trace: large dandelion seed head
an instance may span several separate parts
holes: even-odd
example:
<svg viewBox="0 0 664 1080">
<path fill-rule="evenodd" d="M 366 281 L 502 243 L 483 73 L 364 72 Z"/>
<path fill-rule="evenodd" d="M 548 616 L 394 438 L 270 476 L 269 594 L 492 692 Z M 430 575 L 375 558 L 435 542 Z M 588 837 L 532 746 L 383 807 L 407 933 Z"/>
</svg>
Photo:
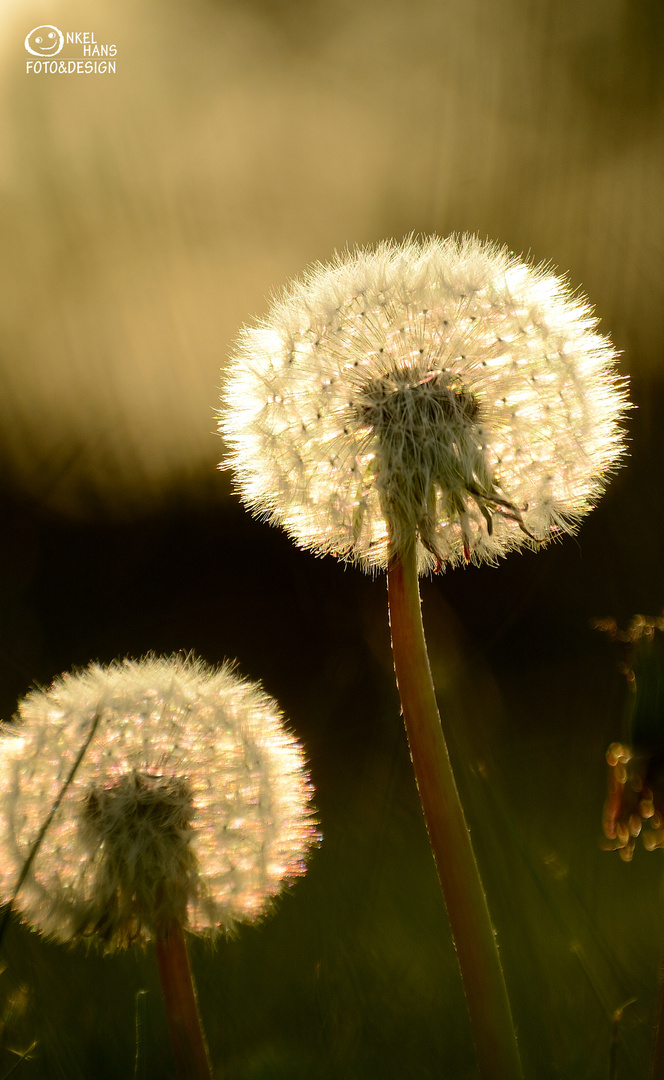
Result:
<svg viewBox="0 0 664 1080">
<path fill-rule="evenodd" d="M 305 857 L 317 837 L 310 808 L 311 788 L 300 746 L 286 729 L 276 703 L 256 684 L 240 679 L 227 664 L 215 671 L 194 659 L 149 657 L 61 676 L 47 691 L 34 690 L 20 703 L 17 730 L 0 741 L 0 896 L 9 901 L 35 841 L 98 715 L 94 736 L 45 836 L 14 904 L 28 924 L 63 942 L 89 936 L 108 950 L 157 937 L 174 919 L 195 932 L 231 931 L 236 923 L 260 918 L 286 883 L 305 871 Z"/>
<path fill-rule="evenodd" d="M 494 244 L 467 237 L 386 243 L 315 268 L 273 305 L 264 321 L 242 332 L 225 380 L 219 426 L 229 451 L 223 465 L 234 469 L 240 496 L 257 514 L 283 526 L 300 546 L 357 562 L 368 570 L 388 565 L 388 546 L 397 551 L 417 535 L 420 570 L 461 560 L 492 561 L 512 548 L 541 543 L 562 532 L 573 532 L 600 495 L 625 446 L 621 422 L 627 407 L 624 385 L 615 368 L 616 354 L 609 340 L 598 334 L 590 306 L 546 267 L 531 267 Z"/>
</svg>

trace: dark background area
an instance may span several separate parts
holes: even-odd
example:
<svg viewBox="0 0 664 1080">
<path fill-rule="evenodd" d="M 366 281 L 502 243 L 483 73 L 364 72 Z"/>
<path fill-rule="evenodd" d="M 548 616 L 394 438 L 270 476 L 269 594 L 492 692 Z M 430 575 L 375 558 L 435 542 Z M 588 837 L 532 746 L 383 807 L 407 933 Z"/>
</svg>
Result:
<svg viewBox="0 0 664 1080">
<path fill-rule="evenodd" d="M 54 3 L 6 5 L 2 12 L 0 358 L 0 714 L 8 719 L 28 688 L 89 660 L 193 650 L 212 664 L 230 657 L 277 698 L 308 753 L 324 840 L 309 869 L 266 922 L 216 946 L 194 942 L 193 961 L 213 1059 L 229 1080 L 476 1077 L 461 987 L 413 781 L 392 672 L 384 579 L 303 552 L 240 508 L 230 477 L 215 470 L 224 449 L 213 428 L 222 368 L 241 323 L 263 312 L 271 294 L 310 263 L 351 245 L 410 233 L 477 232 L 555 265 L 590 296 L 630 375 L 629 457 L 577 537 L 485 567 L 455 570 L 422 583 L 425 622 L 441 709 L 499 936 L 528 1078 L 607 1079 L 612 1013 L 631 999 L 619 1029 L 618 1080 L 647 1076 L 664 922 L 661 854 L 638 849 L 631 866 L 600 849 L 607 744 L 621 735 L 627 695 L 609 642 L 589 626 L 592 617 L 662 611 L 662 331 L 664 18 L 660 0 L 444 2 L 262 2 Z M 52 945 L 13 924 L 0 977 L 0 1076 L 37 1040 L 15 1073 L 32 1079 L 132 1076 L 139 1015 L 142 1077 L 168 1077 L 172 1066 L 151 951 L 105 958 Z M 26 76 L 23 38 L 42 21 L 117 44 L 115 76 Z"/>
</svg>

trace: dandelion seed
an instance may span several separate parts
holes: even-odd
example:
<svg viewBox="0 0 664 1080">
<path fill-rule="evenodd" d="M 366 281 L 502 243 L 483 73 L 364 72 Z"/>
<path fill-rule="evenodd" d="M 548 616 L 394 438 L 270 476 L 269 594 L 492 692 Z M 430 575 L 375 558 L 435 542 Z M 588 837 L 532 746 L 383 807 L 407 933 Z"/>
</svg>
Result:
<svg viewBox="0 0 664 1080">
<path fill-rule="evenodd" d="M 495 245 L 466 237 L 383 244 L 314 269 L 272 305 L 265 320 L 243 332 L 225 380 L 220 425 L 241 498 L 254 512 L 283 527 L 303 547 L 355 561 L 368 570 L 387 566 L 390 548 L 399 550 L 417 532 L 419 571 L 467 560 L 492 562 L 511 549 L 541 543 L 563 532 L 573 532 L 598 498 L 624 449 L 621 422 L 626 410 L 625 388 L 615 369 L 616 354 L 608 338 L 598 335 L 590 305 L 547 267 L 532 267 Z"/>
<path fill-rule="evenodd" d="M 45 833 L 13 905 L 30 926 L 59 941 L 91 940 L 107 951 L 155 939 L 171 1028 L 175 1014 L 176 1033 L 198 1022 L 193 991 L 181 990 L 189 969 L 181 928 L 213 935 L 261 917 L 286 884 L 305 871 L 305 859 L 317 837 L 310 809 L 311 787 L 300 746 L 286 730 L 278 706 L 256 685 L 240 679 L 227 664 L 216 671 L 193 659 L 149 657 L 63 675 L 46 691 L 34 690 L 20 703 L 17 728 L 0 741 L 0 894 L 7 902 L 74 760 L 93 723 L 95 734 Z M 192 1053 L 200 1055 L 198 1076 L 209 1075 L 200 1047 L 174 1046 L 181 1068 Z"/>
</svg>

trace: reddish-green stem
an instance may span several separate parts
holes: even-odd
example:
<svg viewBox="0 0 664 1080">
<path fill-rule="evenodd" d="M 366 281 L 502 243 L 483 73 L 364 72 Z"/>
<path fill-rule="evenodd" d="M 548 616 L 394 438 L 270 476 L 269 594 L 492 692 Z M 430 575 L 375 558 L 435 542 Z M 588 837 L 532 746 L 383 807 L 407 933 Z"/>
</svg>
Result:
<svg viewBox="0 0 664 1080">
<path fill-rule="evenodd" d="M 184 935 L 181 925 L 175 921 L 157 938 L 155 943 L 163 994 L 176 1069 L 180 1080 L 213 1080 L 208 1053 L 200 1018 Z"/>
<path fill-rule="evenodd" d="M 461 805 L 440 720 L 423 632 L 415 540 L 407 548 L 390 558 L 388 569 L 388 592 L 394 665 L 417 785 L 447 909 L 464 986 L 482 1080 L 516 1080 L 523 1076 L 503 973 L 486 898 Z"/>
</svg>

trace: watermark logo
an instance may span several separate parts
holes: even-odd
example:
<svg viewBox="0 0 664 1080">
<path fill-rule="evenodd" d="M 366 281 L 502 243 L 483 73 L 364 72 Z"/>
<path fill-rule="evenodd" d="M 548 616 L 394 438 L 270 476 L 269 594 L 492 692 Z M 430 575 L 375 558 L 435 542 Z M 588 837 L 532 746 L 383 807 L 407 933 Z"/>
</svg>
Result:
<svg viewBox="0 0 664 1080">
<path fill-rule="evenodd" d="M 64 34 L 55 26 L 46 24 L 35 28 L 28 33 L 25 39 L 25 49 L 34 56 L 43 57 L 52 57 L 60 53 L 64 45 Z"/>
<path fill-rule="evenodd" d="M 54 25 L 46 24 L 35 28 L 28 33 L 24 42 L 26 51 L 35 59 L 26 59 L 26 73 L 32 75 L 115 74 L 117 49 L 114 43 L 98 42 L 93 31 L 87 30 L 62 31 Z M 61 54 L 66 45 L 66 56 Z"/>
</svg>

